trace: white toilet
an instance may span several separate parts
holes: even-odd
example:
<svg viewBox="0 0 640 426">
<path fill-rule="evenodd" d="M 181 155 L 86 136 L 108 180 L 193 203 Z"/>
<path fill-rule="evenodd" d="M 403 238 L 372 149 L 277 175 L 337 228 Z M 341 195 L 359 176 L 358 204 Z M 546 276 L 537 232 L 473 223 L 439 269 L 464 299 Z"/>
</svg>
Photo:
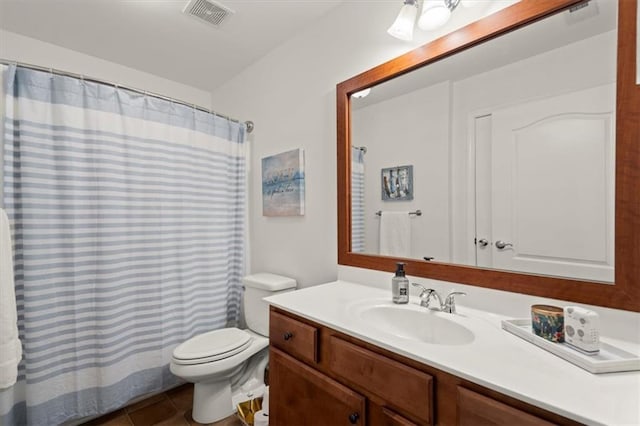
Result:
<svg viewBox="0 0 640 426">
<path fill-rule="evenodd" d="M 236 403 L 256 397 L 261 396 L 264 391 L 264 370 L 268 361 L 269 305 L 261 299 L 276 294 L 294 290 L 297 284 L 294 279 L 267 273 L 259 273 L 247 276 L 243 280 L 245 288 L 243 305 L 246 322 L 248 329 L 228 328 L 216 330 L 195 336 L 175 348 L 170 365 L 170 371 L 177 376 L 194 383 L 193 419 L 200 423 L 212 423 L 233 414 Z"/>
</svg>

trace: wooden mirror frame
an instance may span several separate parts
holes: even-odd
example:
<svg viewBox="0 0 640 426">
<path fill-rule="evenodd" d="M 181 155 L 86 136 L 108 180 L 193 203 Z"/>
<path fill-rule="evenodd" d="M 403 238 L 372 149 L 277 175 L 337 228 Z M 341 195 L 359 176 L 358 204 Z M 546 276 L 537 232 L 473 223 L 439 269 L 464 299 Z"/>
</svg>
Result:
<svg viewBox="0 0 640 426">
<path fill-rule="evenodd" d="M 337 136 L 338 264 L 390 272 L 395 271 L 395 262 L 404 261 L 409 275 L 575 302 L 640 312 L 640 85 L 636 85 L 636 12 L 639 0 L 619 0 L 618 19 L 617 94 L 616 121 L 615 231 L 615 281 L 613 285 L 566 278 L 527 274 L 459 265 L 356 253 L 351 252 L 350 111 L 350 95 L 365 88 L 381 83 L 548 16 L 582 2 L 584 0 L 523 0 L 513 5 L 358 75 L 337 85 Z"/>
</svg>

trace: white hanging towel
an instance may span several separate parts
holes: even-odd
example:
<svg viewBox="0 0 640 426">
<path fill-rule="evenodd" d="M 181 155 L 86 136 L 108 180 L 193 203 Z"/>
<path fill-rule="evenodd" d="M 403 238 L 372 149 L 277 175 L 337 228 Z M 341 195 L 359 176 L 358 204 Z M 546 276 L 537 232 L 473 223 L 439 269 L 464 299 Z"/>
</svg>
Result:
<svg viewBox="0 0 640 426">
<path fill-rule="evenodd" d="M 411 240 L 410 233 L 410 216 L 408 211 L 395 212 L 383 211 L 380 218 L 380 247 L 379 251 L 381 255 L 404 257 L 410 257 Z"/>
<path fill-rule="evenodd" d="M 4 210 L 0 208 L 0 389 L 11 387 L 16 383 L 19 363 L 22 357 L 22 347 L 18 336 L 17 315 L 13 268 L 13 258 L 9 220 Z"/>
</svg>

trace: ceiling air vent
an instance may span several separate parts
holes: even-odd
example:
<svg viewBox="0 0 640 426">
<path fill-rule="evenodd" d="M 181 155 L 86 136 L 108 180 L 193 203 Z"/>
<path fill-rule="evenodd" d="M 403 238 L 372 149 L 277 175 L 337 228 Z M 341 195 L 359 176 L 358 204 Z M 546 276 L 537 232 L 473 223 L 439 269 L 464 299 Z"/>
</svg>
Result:
<svg viewBox="0 0 640 426">
<path fill-rule="evenodd" d="M 183 10 L 183 13 L 197 18 L 211 25 L 218 27 L 231 15 L 235 12 L 234 11 L 216 2 L 207 0 L 190 0 Z"/>
</svg>

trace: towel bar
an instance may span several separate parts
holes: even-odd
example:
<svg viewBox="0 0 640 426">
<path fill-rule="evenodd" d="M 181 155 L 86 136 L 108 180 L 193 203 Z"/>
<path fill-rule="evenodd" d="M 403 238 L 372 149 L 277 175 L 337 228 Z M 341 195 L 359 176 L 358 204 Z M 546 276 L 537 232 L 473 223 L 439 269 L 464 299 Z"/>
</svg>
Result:
<svg viewBox="0 0 640 426">
<path fill-rule="evenodd" d="M 420 209 L 417 210 L 413 212 L 409 212 L 409 215 L 413 215 L 420 216 L 422 215 L 422 213 Z M 382 215 L 382 211 L 380 210 L 375 213 L 377 217 Z"/>
</svg>

